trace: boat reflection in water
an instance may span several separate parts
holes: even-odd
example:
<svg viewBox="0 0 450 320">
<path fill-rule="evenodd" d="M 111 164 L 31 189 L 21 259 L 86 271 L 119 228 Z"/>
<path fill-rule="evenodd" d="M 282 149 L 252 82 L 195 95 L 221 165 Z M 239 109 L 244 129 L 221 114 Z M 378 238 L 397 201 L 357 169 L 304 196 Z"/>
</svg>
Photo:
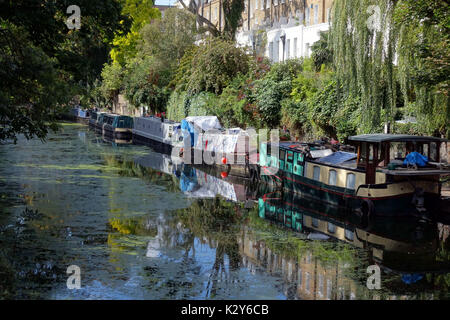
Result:
<svg viewBox="0 0 450 320">
<path fill-rule="evenodd" d="M 417 282 L 423 285 L 420 280 L 442 274 L 448 275 L 450 265 L 446 253 L 441 256 L 440 247 L 441 242 L 445 244 L 448 239 L 440 237 L 438 224 L 411 218 L 384 218 L 374 219 L 368 226 L 357 216 L 349 212 L 340 211 L 321 202 L 306 200 L 293 193 L 275 192 L 261 196 L 258 201 L 258 211 L 259 217 L 289 229 L 295 230 L 300 242 L 312 240 L 350 244 L 367 254 L 367 264 L 361 266 L 361 271 L 373 264 L 377 264 L 383 271 L 382 276 L 397 275 L 397 281 L 387 281 L 382 283 L 382 287 L 405 287 L 403 291 L 409 292 L 407 286 Z M 281 254 L 275 252 L 263 242 L 259 242 L 250 236 L 245 235 L 241 248 L 249 260 L 248 264 L 262 266 L 268 271 L 282 273 L 286 281 L 291 284 L 290 289 L 296 297 L 304 299 L 380 299 L 379 291 L 367 289 L 365 281 L 370 274 L 361 273 L 356 279 L 345 275 L 354 273 L 353 265 L 339 261 L 327 261 L 329 257 L 317 257 L 318 250 L 307 249 L 297 256 L 292 257 L 289 253 Z M 384 299 L 398 297 L 394 294 L 384 291 Z M 411 294 L 403 294 L 400 298 L 412 298 Z M 424 294 L 420 298 L 433 298 L 431 294 Z M 440 225 L 440 229 L 449 227 Z"/>
<path fill-rule="evenodd" d="M 368 221 L 355 214 L 318 201 L 307 200 L 295 193 L 257 189 L 267 185 L 253 185 L 248 180 L 232 181 L 227 177 L 223 178 L 220 173 L 206 172 L 183 164 L 180 159 L 156 153 L 151 153 L 135 160 L 135 164 L 154 170 L 152 174 L 172 175 L 183 193 L 194 202 L 189 208 L 175 211 L 176 215 L 169 219 L 161 214 L 155 223 L 157 234 L 147 245 L 147 257 L 159 257 L 164 250 L 182 246 L 189 253 L 196 239 L 216 250 L 216 258 L 210 272 L 210 280 L 207 285 L 209 294 L 220 295 L 221 290 L 238 290 L 240 285 L 235 273 L 242 267 L 254 275 L 261 274 L 282 278 L 282 290 L 287 299 L 435 299 L 433 287 L 448 279 L 449 262 L 447 257 L 448 245 L 445 238 L 440 238 L 437 224 L 412 217 L 392 218 L 376 218 Z M 382 290 L 369 290 L 366 285 L 368 276 L 367 267 L 376 264 L 382 268 Z M 228 279 L 227 288 L 222 287 L 224 277 Z M 249 205 L 250 200 L 258 204 L 253 206 Z M 447 298 L 447 293 L 440 293 Z"/>
</svg>

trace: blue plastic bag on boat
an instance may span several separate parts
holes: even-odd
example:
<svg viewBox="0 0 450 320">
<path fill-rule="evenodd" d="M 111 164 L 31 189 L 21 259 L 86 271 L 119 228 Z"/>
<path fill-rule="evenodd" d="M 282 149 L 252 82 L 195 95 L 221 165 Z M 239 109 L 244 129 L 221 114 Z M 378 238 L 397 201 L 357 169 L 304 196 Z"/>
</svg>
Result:
<svg viewBox="0 0 450 320">
<path fill-rule="evenodd" d="M 417 152 L 410 152 L 406 157 L 403 163 L 405 165 L 416 165 L 420 167 L 425 167 L 428 162 L 428 158 L 425 156 Z"/>
</svg>

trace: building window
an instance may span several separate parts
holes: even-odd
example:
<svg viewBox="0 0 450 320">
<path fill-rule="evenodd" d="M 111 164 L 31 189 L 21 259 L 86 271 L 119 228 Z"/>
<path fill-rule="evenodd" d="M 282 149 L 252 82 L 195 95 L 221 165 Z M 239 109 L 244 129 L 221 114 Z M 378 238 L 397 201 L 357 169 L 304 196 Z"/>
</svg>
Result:
<svg viewBox="0 0 450 320">
<path fill-rule="evenodd" d="M 318 281 L 318 293 L 320 297 L 323 297 L 324 289 L 324 278 L 322 274 L 319 274 L 318 277 L 319 278 Z"/>
<path fill-rule="evenodd" d="M 279 152 L 279 159 L 280 161 L 284 161 L 286 160 L 285 158 L 286 154 L 285 150 L 281 149 Z"/>
<path fill-rule="evenodd" d="M 302 271 L 300 267 L 298 270 L 298 286 L 300 286 L 301 288 L 302 282 Z"/>
<path fill-rule="evenodd" d="M 289 59 L 290 57 L 290 40 L 289 38 L 286 42 L 286 58 Z"/>
<path fill-rule="evenodd" d="M 266 9 L 270 9 L 271 2 L 270 1 L 272 0 L 266 0 Z"/>
<path fill-rule="evenodd" d="M 328 231 L 329 233 L 333 233 L 334 234 L 336 230 L 336 226 L 332 223 L 328 222 Z"/>
<path fill-rule="evenodd" d="M 310 47 L 309 43 L 306 43 L 305 46 L 305 54 L 303 54 L 307 57 L 311 56 L 310 55 Z"/>
<path fill-rule="evenodd" d="M 313 169 L 313 179 L 317 181 L 320 181 L 320 167 L 318 166 L 314 166 Z"/>
<path fill-rule="evenodd" d="M 348 173 L 346 179 L 346 188 L 349 189 L 355 189 L 355 174 L 352 173 Z"/>
<path fill-rule="evenodd" d="M 318 18 L 319 6 L 317 3 L 314 7 L 314 24 L 318 24 Z"/>
<path fill-rule="evenodd" d="M 306 13 L 305 22 L 306 26 L 309 26 L 310 24 L 310 9 L 308 6 L 306 9 Z"/>
<path fill-rule="evenodd" d="M 335 186 L 336 184 L 337 176 L 337 172 L 334 170 L 330 170 L 329 173 L 329 179 L 328 184 L 332 186 Z"/>
<path fill-rule="evenodd" d="M 278 4 L 278 0 L 273 0 L 274 4 L 274 6 L 277 6 Z"/>
<path fill-rule="evenodd" d="M 332 281 L 328 279 L 327 282 L 327 299 L 330 300 L 331 300 L 332 294 Z"/>
<path fill-rule="evenodd" d="M 293 53 L 293 57 L 296 58 L 297 56 L 297 38 L 294 38 Z"/>
<path fill-rule="evenodd" d="M 330 17 L 331 7 L 330 9 L 329 7 L 327 11 L 326 22 L 329 22 L 330 21 Z"/>
<path fill-rule="evenodd" d="M 305 290 L 308 292 L 310 292 L 310 280 L 311 278 L 310 273 L 306 272 L 305 273 Z"/>
<path fill-rule="evenodd" d="M 258 6 L 259 0 L 255 0 L 255 10 L 259 9 L 258 8 Z"/>
</svg>

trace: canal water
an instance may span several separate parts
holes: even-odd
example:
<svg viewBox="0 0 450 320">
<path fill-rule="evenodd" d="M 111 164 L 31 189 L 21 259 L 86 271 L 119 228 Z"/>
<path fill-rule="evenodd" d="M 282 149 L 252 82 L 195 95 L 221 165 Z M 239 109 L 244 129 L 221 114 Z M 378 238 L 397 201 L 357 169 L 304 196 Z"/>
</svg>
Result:
<svg viewBox="0 0 450 320">
<path fill-rule="evenodd" d="M 83 125 L 63 123 L 61 131 L 49 135 L 46 143 L 20 138 L 16 144 L 0 144 L 0 299 L 418 299 L 449 299 L 450 242 L 448 226 L 413 218 L 375 220 L 367 227 L 352 215 L 300 197 L 223 175 L 200 168 L 192 168 L 142 146 L 107 142 Z M 80 267 L 81 289 L 68 289 L 68 266 Z M 380 271 L 380 289 L 367 287 L 367 280 L 373 273 L 367 272 L 369 266 Z"/>
</svg>

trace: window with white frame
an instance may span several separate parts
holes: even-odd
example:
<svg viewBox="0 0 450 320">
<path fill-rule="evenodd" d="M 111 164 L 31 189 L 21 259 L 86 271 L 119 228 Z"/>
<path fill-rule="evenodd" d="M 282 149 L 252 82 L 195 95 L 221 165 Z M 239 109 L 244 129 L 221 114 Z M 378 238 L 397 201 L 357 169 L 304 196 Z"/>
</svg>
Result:
<svg viewBox="0 0 450 320">
<path fill-rule="evenodd" d="M 329 233 L 333 233 L 333 235 L 336 231 L 336 226 L 332 223 L 328 222 L 328 231 Z"/>
<path fill-rule="evenodd" d="M 259 9 L 258 8 L 259 0 L 255 0 L 255 10 Z"/>
<path fill-rule="evenodd" d="M 313 169 L 313 179 L 317 181 L 320 181 L 320 167 L 318 166 L 314 166 Z"/>
<path fill-rule="evenodd" d="M 296 58 L 297 58 L 297 38 L 294 38 L 293 49 L 293 57 Z"/>
<path fill-rule="evenodd" d="M 335 187 L 337 178 L 337 174 L 336 170 L 330 170 L 329 173 L 329 177 L 328 184 Z"/>
<path fill-rule="evenodd" d="M 346 182 L 346 188 L 349 189 L 355 189 L 355 174 L 351 173 L 347 173 Z"/>
<path fill-rule="evenodd" d="M 319 6 L 317 3 L 314 7 L 314 24 L 318 24 L 319 23 L 318 16 L 319 10 Z"/>
<path fill-rule="evenodd" d="M 289 59 L 290 57 L 290 39 L 286 40 L 286 59 Z"/>
<path fill-rule="evenodd" d="M 306 10 L 305 25 L 308 26 L 310 25 L 310 8 L 308 7 L 307 6 Z"/>
<path fill-rule="evenodd" d="M 272 62 L 273 60 L 273 54 L 274 46 L 272 41 L 270 42 L 269 43 L 269 58 Z"/>
<path fill-rule="evenodd" d="M 272 0 L 266 0 L 266 9 L 270 9 L 271 3 Z"/>
</svg>

